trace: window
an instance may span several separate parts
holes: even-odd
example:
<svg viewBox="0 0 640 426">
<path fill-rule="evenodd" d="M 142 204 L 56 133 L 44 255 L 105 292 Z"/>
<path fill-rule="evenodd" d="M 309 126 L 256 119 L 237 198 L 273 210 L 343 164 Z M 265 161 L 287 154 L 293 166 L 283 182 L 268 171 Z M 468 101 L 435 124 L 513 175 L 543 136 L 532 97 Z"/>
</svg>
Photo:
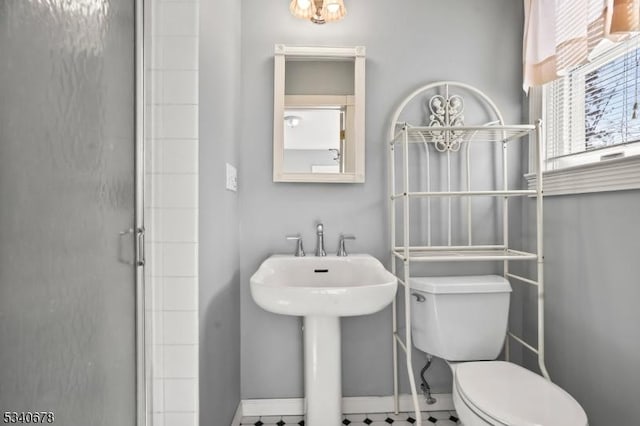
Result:
<svg viewBox="0 0 640 426">
<path fill-rule="evenodd" d="M 635 37 L 615 46 L 599 56 L 593 61 L 574 69 L 562 78 L 546 85 L 543 89 L 543 118 L 545 122 L 546 135 L 545 154 L 545 171 L 557 170 L 615 159 L 625 158 L 640 154 L 640 112 L 638 108 L 638 100 L 640 80 L 640 37 Z"/>
</svg>

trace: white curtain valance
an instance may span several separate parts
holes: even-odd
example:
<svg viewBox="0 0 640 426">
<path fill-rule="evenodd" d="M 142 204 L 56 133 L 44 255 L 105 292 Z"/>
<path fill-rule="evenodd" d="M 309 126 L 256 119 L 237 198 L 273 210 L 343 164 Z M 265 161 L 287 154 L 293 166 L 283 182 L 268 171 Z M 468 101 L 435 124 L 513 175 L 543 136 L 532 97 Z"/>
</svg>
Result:
<svg viewBox="0 0 640 426">
<path fill-rule="evenodd" d="M 540 85 L 552 81 L 562 75 L 568 70 L 593 58 L 612 44 L 626 37 L 631 33 L 640 31 L 640 0 L 524 0 L 525 14 L 525 22 L 523 44 L 523 87 L 526 92 L 532 86 Z"/>
</svg>

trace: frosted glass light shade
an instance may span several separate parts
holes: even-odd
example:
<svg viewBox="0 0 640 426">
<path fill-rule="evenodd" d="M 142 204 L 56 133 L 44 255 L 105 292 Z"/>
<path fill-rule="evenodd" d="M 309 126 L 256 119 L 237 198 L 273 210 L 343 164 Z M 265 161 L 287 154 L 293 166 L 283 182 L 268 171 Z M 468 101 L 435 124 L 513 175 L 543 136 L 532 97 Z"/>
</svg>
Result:
<svg viewBox="0 0 640 426">
<path fill-rule="evenodd" d="M 346 9 L 343 0 L 324 0 L 322 10 L 323 17 L 326 22 L 341 20 L 346 14 Z"/>
<path fill-rule="evenodd" d="M 321 24 L 327 22 L 336 21 L 342 19 L 346 13 L 346 9 L 343 0 L 292 0 L 289 7 L 290 11 L 295 17 L 303 19 L 308 19 L 315 23 Z"/>
<path fill-rule="evenodd" d="M 310 19 L 314 14 L 315 10 L 315 6 L 312 0 L 292 0 L 289 7 L 290 11 L 295 17 L 303 19 Z"/>
</svg>

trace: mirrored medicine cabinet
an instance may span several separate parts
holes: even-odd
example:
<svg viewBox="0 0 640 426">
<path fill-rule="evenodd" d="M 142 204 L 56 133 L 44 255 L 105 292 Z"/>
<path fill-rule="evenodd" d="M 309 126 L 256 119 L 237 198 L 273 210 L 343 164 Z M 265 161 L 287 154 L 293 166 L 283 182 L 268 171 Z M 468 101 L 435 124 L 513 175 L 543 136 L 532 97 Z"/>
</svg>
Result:
<svg viewBox="0 0 640 426">
<path fill-rule="evenodd" d="M 365 47 L 310 47 L 279 45 L 275 45 L 274 70 L 273 182 L 315 182 L 360 183 L 365 181 L 365 110 Z"/>
</svg>

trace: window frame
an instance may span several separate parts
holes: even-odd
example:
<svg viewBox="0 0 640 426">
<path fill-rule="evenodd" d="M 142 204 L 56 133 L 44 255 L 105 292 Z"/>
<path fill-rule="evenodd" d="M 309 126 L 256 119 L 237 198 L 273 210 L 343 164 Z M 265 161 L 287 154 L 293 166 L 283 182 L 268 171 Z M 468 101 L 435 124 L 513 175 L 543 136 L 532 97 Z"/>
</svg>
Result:
<svg viewBox="0 0 640 426">
<path fill-rule="evenodd" d="M 546 130 L 543 131 L 542 151 L 544 155 L 543 163 L 544 191 L 545 195 L 575 194 L 596 192 L 640 189 L 640 141 L 630 142 L 572 154 L 558 158 L 547 158 L 548 152 L 546 144 Z M 544 126 L 545 111 L 548 99 L 548 87 L 532 87 L 529 94 L 529 117 L 532 123 L 541 118 Z M 580 70 L 585 75 L 612 60 L 623 55 L 626 49 L 627 43 L 634 43 L 640 46 L 640 40 L 636 38 L 624 42 L 620 45 L 614 47 Z M 529 155 L 529 172 L 525 175 L 529 188 L 534 188 L 536 179 L 533 148 L 534 144 L 530 144 Z"/>
</svg>

